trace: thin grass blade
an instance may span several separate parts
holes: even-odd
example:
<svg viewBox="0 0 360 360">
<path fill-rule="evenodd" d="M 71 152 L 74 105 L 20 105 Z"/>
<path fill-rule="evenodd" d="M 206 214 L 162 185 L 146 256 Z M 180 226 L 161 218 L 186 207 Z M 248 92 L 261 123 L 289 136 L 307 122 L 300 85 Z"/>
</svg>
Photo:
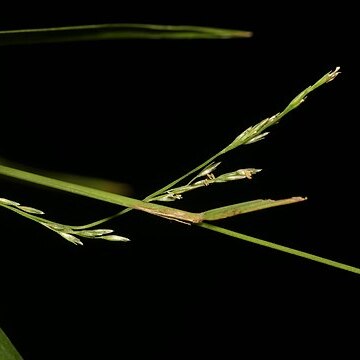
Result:
<svg viewBox="0 0 360 360">
<path fill-rule="evenodd" d="M 193 26 L 158 25 L 148 24 L 115 23 L 117 24 L 102 24 L 46 28 L 14 30 L 0 31 L 0 45 L 17 45 L 46 43 L 69 42 L 106 40 L 135 39 L 169 39 L 173 40 L 188 39 L 219 39 L 242 38 L 247 38 L 252 36 L 252 32 L 230 29 Z"/>
</svg>

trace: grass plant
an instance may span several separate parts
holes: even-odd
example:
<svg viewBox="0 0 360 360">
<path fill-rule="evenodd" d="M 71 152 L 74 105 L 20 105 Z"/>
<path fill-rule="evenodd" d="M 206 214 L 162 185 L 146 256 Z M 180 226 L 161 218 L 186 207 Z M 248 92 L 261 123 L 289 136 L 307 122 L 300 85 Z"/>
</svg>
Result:
<svg viewBox="0 0 360 360">
<path fill-rule="evenodd" d="M 250 180 L 259 173 L 261 169 L 241 167 L 230 172 L 221 173 L 221 157 L 225 154 L 246 145 L 252 145 L 265 139 L 269 133 L 269 128 L 279 123 L 289 112 L 298 108 L 312 91 L 332 81 L 340 74 L 339 67 L 323 75 L 319 80 L 302 91 L 281 111 L 248 128 L 235 137 L 229 144 L 200 164 L 183 175 L 141 200 L 97 188 L 42 175 L 10 166 L 6 161 L 0 159 L 0 175 L 10 178 L 20 180 L 118 205 L 121 209 L 115 214 L 83 225 L 63 224 L 46 218 L 44 212 L 27 204 L 22 206 L 21 199 L 9 199 L 5 194 L 1 194 L 0 201 L 1 207 L 35 222 L 75 245 L 82 245 L 84 240 L 93 239 L 128 242 L 129 238 L 114 233 L 112 229 L 100 226 L 110 220 L 121 217 L 133 210 L 141 211 L 149 214 L 185 224 L 199 227 L 232 237 L 354 273 L 360 274 L 360 269 L 355 267 L 305 252 L 280 245 L 227 229 L 213 224 L 214 221 L 274 207 L 302 202 L 307 197 L 297 196 L 281 199 L 260 199 L 232 204 L 198 212 L 187 211 L 168 206 L 169 203 L 177 202 L 197 189 L 212 186 L 225 186 L 228 182 Z M 71 26 L 58 28 L 32 29 L 0 31 L 0 46 L 45 43 L 127 39 L 188 39 L 222 39 L 250 37 L 252 32 L 245 31 L 191 26 L 178 26 L 143 24 L 102 24 L 96 25 Z M 0 360 L 15 360 L 21 358 L 3 331 L 0 328 Z"/>
</svg>

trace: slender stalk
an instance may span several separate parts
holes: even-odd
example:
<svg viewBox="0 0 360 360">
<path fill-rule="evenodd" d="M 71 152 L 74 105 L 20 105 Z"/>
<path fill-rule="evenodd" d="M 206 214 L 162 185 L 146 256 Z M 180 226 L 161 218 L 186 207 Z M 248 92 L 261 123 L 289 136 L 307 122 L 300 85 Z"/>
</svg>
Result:
<svg viewBox="0 0 360 360">
<path fill-rule="evenodd" d="M 212 162 L 221 155 L 221 151 L 207 160 L 188 172 L 182 176 L 176 179 L 170 183 L 166 185 L 160 189 L 147 196 L 144 200 L 145 201 L 149 201 L 158 195 L 163 193 L 170 189 L 176 185 L 183 180 L 187 178 L 193 174 L 199 171 Z"/>
<path fill-rule="evenodd" d="M 195 225 L 204 228 L 217 232 L 239 239 L 259 245 L 270 248 L 310 260 L 330 266 L 351 272 L 358 274 L 360 274 L 360 268 L 358 268 L 335 261 L 331 260 L 315 255 L 302 251 L 294 249 L 263 240 L 257 238 L 233 231 L 211 224 L 204 222 Z"/>
</svg>

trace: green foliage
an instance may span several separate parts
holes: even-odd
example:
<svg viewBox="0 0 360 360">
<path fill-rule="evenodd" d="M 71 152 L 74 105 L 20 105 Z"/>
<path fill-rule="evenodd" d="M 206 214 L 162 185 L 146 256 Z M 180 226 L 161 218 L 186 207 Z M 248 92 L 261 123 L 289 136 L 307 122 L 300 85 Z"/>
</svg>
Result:
<svg viewBox="0 0 360 360">
<path fill-rule="evenodd" d="M 0 174 L 9 177 L 96 199 L 125 207 L 126 208 L 112 216 L 84 225 L 66 225 L 43 218 L 44 212 L 30 206 L 23 206 L 19 202 L 0 197 L 0 206 L 38 223 L 74 244 L 82 244 L 81 238 L 101 239 L 111 241 L 129 241 L 126 237 L 112 234 L 113 230 L 104 228 L 94 229 L 94 227 L 126 213 L 133 209 L 145 212 L 165 218 L 197 226 L 226 235 L 344 270 L 360 274 L 360 269 L 311 254 L 279 245 L 216 226 L 208 222 L 267 208 L 299 202 L 306 199 L 302 197 L 294 197 L 279 200 L 261 199 L 233 204 L 197 213 L 177 209 L 155 203 L 156 202 L 170 202 L 180 200 L 185 193 L 214 184 L 222 184 L 230 181 L 249 180 L 261 170 L 250 168 L 236 170 L 226 173 L 215 175 L 221 162 L 214 162 L 224 154 L 243 145 L 253 144 L 265 138 L 268 134 L 268 128 L 278 123 L 288 113 L 303 103 L 307 95 L 317 88 L 333 80 L 339 73 L 339 67 L 327 73 L 311 86 L 301 92 L 280 112 L 245 130 L 228 145 L 204 162 L 181 177 L 141 200 L 114 193 L 90 186 L 57 179 L 12 167 L 0 158 Z M 130 39 L 188 39 L 217 39 L 246 38 L 252 36 L 251 32 L 236 30 L 189 26 L 156 25 L 150 24 L 102 24 L 96 25 L 71 26 L 58 28 L 32 29 L 0 31 L 0 45 L 18 45 L 44 43 Z M 17 360 L 22 359 L 3 331 L 0 328 L 0 360 Z M 186 184 L 179 184 L 186 179 Z"/>
</svg>

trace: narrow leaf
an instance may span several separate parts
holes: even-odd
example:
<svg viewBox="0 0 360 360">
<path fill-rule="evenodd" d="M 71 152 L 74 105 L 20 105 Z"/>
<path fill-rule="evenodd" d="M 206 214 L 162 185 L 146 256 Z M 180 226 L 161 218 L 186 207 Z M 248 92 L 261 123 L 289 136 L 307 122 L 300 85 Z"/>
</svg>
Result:
<svg viewBox="0 0 360 360">
<path fill-rule="evenodd" d="M 251 212 L 257 211 L 269 208 L 289 204 L 294 203 L 306 200 L 306 198 L 298 197 L 287 198 L 289 199 L 273 200 L 270 199 L 266 200 L 256 200 L 248 202 L 240 203 L 222 207 L 206 211 L 202 213 L 204 221 L 212 221 L 234 216 L 246 213 Z"/>
<path fill-rule="evenodd" d="M 117 24 L 102 24 L 75 26 L 49 28 L 29 29 L 0 31 L 0 45 L 15 45 L 45 43 L 66 42 L 103 40 L 136 39 L 218 39 L 241 38 L 247 38 L 252 36 L 252 32 L 231 29 L 227 29 L 195 26 L 181 26 L 165 25 L 143 24 L 119 23 Z"/>
</svg>

